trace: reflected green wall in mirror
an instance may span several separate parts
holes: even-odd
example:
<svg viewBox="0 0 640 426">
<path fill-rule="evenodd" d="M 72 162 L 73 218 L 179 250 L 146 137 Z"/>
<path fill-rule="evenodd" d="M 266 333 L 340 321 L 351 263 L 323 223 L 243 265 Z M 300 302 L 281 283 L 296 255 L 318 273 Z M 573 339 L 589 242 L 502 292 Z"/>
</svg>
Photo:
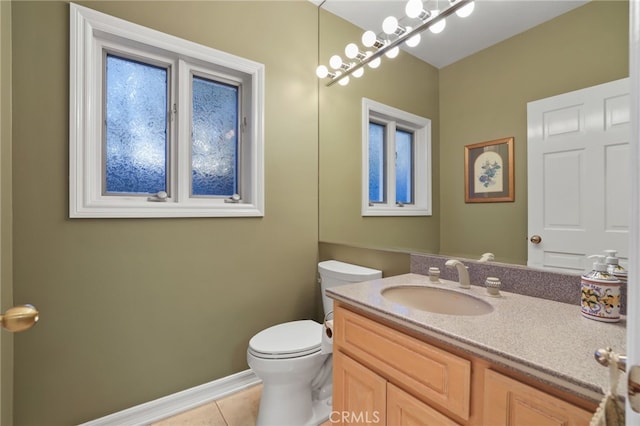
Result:
<svg viewBox="0 0 640 426">
<path fill-rule="evenodd" d="M 434 253 L 478 259 L 483 252 L 493 252 L 499 262 L 527 264 L 527 102 L 587 87 L 628 76 L 628 1 L 594 1 L 439 70 L 421 62 L 404 52 L 394 61 L 384 60 L 380 68 L 347 86 L 320 86 L 320 241 L 362 247 Z M 433 217 L 419 218 L 363 218 L 360 214 L 360 99 L 364 96 L 432 119 L 433 181 Z M 515 137 L 515 202 L 470 204 L 464 203 L 464 145 L 511 136 Z M 348 41 L 358 40 L 361 30 L 321 11 L 319 62 L 341 51 Z"/>
<path fill-rule="evenodd" d="M 395 60 L 384 58 L 380 67 L 374 70 L 367 68 L 363 77 L 344 87 L 337 85 L 326 87 L 321 80 L 319 88 L 319 131 L 320 241 L 343 243 L 359 246 L 401 250 L 437 251 L 439 247 L 438 185 L 433 185 L 433 217 L 361 217 L 361 102 L 364 97 L 432 120 L 432 157 L 438 159 L 438 121 L 439 107 L 438 88 L 439 82 L 438 69 L 406 53 L 402 53 Z M 326 62 L 331 55 L 342 52 L 347 41 L 359 40 L 363 31 L 321 9 L 320 14 L 320 31 L 319 62 Z M 438 161 L 433 161 L 433 176 L 439 176 Z"/>
</svg>

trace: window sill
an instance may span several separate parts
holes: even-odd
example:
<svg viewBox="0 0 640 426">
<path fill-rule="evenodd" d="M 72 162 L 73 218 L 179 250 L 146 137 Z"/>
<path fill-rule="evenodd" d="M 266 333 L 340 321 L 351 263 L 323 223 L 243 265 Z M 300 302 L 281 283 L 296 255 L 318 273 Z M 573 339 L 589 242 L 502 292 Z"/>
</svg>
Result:
<svg viewBox="0 0 640 426">
<path fill-rule="evenodd" d="M 99 205 L 83 206 L 70 210 L 70 218 L 175 218 L 214 217 L 264 217 L 264 209 L 252 204 L 226 204 L 220 203 L 204 205 L 188 205 L 173 203 L 139 203 L 141 204 L 123 206 L 121 205 Z"/>
<path fill-rule="evenodd" d="M 413 206 L 408 206 L 406 205 L 403 207 L 375 206 L 368 206 L 362 210 L 362 217 L 373 216 L 373 217 L 380 216 L 432 216 L 432 213 L 430 209 Z"/>
</svg>

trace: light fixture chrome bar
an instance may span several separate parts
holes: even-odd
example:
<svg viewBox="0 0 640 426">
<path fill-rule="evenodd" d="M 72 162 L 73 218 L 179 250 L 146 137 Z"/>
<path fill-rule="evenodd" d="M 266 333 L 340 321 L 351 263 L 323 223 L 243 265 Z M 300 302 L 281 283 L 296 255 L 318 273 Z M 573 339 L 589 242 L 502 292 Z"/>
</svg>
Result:
<svg viewBox="0 0 640 426">
<path fill-rule="evenodd" d="M 396 39 L 385 45 L 362 60 L 341 73 L 332 78 L 326 85 L 328 87 L 336 83 L 343 78 L 350 75 L 356 70 L 361 68 L 370 62 L 380 57 L 390 50 L 400 45 L 410 38 L 426 30 L 440 21 L 453 14 L 458 10 L 475 0 L 458 0 L 440 13 L 435 17 L 427 21 L 423 22 L 415 28 L 404 33 Z"/>
</svg>

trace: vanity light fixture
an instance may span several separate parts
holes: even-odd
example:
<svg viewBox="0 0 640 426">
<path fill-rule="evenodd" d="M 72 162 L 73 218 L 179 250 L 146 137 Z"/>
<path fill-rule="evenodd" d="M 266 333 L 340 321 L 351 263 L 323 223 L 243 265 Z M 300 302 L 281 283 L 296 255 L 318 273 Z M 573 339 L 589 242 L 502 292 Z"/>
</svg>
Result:
<svg viewBox="0 0 640 426">
<path fill-rule="evenodd" d="M 350 64 L 347 64 L 343 62 L 341 57 L 338 55 L 333 55 L 330 59 L 329 63 L 332 69 L 339 70 L 341 69 L 346 70 L 350 67 Z"/>
<path fill-rule="evenodd" d="M 359 48 L 357 44 L 353 43 L 349 43 L 345 48 L 345 55 L 347 58 L 354 59 L 362 60 L 363 59 L 367 56 L 366 53 L 359 51 Z"/>
<path fill-rule="evenodd" d="M 416 34 L 406 40 L 405 44 L 410 47 L 415 47 L 419 44 L 421 40 L 421 36 L 420 34 Z M 407 26 L 407 31 L 411 31 L 413 27 Z"/>
<path fill-rule="evenodd" d="M 416 18 L 422 20 L 423 22 L 427 20 L 430 16 L 429 12 L 423 9 L 422 0 L 409 0 L 405 7 L 405 11 L 406 15 L 410 18 Z"/>
<path fill-rule="evenodd" d="M 445 29 L 446 25 L 446 20 L 442 19 L 430 26 L 429 29 L 432 33 L 437 34 L 441 32 Z M 431 11 L 431 16 L 436 17 L 440 14 L 440 10 L 435 9 Z"/>
<path fill-rule="evenodd" d="M 368 30 L 363 33 L 361 41 L 365 47 L 373 47 L 378 49 L 384 46 L 384 41 L 378 38 L 377 34 L 373 30 Z"/>
<path fill-rule="evenodd" d="M 464 18 L 470 16 L 473 11 L 475 6 L 475 2 L 472 1 L 465 6 L 460 9 L 457 10 L 456 13 L 458 16 Z M 454 0 L 453 0 L 452 3 L 456 1 Z"/>
<path fill-rule="evenodd" d="M 390 49 L 391 50 L 386 51 L 385 56 L 386 56 L 391 59 L 392 59 L 398 56 L 400 51 L 400 50 L 399 46 L 396 46 Z"/>
<path fill-rule="evenodd" d="M 368 62 L 368 66 L 373 69 L 377 68 L 380 66 L 381 62 L 381 58 L 379 56 L 373 59 Z"/>
<path fill-rule="evenodd" d="M 474 11 L 474 0 L 453 0 L 445 1 L 449 6 L 442 10 L 438 10 L 438 1 L 436 0 L 436 8 L 429 11 L 425 10 L 422 0 L 408 0 L 405 10 L 408 19 L 420 21 L 415 27 L 400 25 L 400 21 L 393 16 L 386 17 L 382 24 L 383 33 L 377 35 L 374 31 L 368 30 L 363 33 L 361 40 L 363 46 L 375 50 L 362 52 L 356 43 L 349 43 L 345 49 L 345 56 L 353 62 L 345 63 L 339 55 L 332 56 L 329 64 L 336 72 L 330 72 L 325 65 L 319 65 L 316 70 L 316 75 L 320 78 L 330 78 L 326 86 L 338 83 L 343 86 L 349 83 L 349 76 L 359 77 L 363 75 L 365 64 L 372 68 L 376 68 L 380 65 L 382 54 L 393 59 L 399 54 L 400 45 L 404 43 L 411 48 L 417 46 L 421 40 L 421 33 L 427 29 L 434 33 L 440 33 L 446 27 L 446 18 L 454 13 L 461 17 L 468 17 Z"/>
<path fill-rule="evenodd" d="M 390 16 L 384 19 L 382 24 L 382 28 L 385 34 L 392 35 L 400 36 L 406 32 L 406 30 L 404 27 L 400 26 L 398 20 L 394 16 Z"/>
<path fill-rule="evenodd" d="M 345 56 L 350 59 L 355 59 L 359 61 L 365 59 L 370 52 L 360 52 L 358 45 L 354 43 L 349 43 L 345 48 Z M 359 68 L 353 71 L 352 75 L 357 78 L 361 77 L 364 73 L 364 68 Z"/>
</svg>

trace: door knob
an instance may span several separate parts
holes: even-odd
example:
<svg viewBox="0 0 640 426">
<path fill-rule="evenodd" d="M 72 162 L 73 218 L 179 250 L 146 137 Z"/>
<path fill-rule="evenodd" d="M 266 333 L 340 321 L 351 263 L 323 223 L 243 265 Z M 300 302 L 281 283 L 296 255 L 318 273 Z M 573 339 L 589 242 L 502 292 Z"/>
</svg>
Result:
<svg viewBox="0 0 640 426">
<path fill-rule="evenodd" d="M 530 238 L 530 242 L 534 244 L 539 244 L 542 240 L 542 238 L 538 235 L 534 235 Z"/>
<path fill-rule="evenodd" d="M 634 365 L 629 369 L 627 386 L 628 396 L 629 402 L 631 407 L 635 412 L 640 413 L 640 366 Z"/>
<path fill-rule="evenodd" d="M 3 315 L 0 315 L 0 326 L 5 329 L 11 332 L 21 332 L 29 329 L 34 326 L 39 319 L 39 312 L 33 305 L 25 305 L 9 308 Z"/>
<path fill-rule="evenodd" d="M 618 355 L 617 360 L 617 368 L 624 372 L 628 370 L 627 387 L 628 400 L 631 407 L 634 411 L 640 413 L 640 366 L 634 365 L 627 369 L 627 357 L 623 355 Z M 596 350 L 594 354 L 595 359 L 603 366 L 609 366 L 612 349 L 610 348 Z"/>
</svg>

